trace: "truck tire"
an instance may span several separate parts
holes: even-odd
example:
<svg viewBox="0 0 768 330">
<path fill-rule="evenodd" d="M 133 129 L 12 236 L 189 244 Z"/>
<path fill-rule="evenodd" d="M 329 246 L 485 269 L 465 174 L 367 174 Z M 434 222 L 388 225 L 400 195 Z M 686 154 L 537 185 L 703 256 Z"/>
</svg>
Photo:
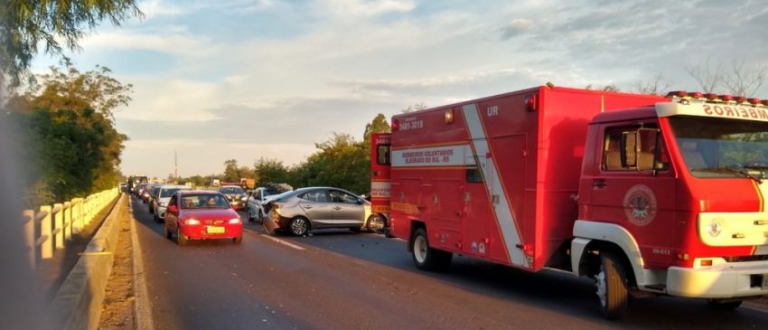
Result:
<svg viewBox="0 0 768 330">
<path fill-rule="evenodd" d="M 613 320 L 617 320 L 622 318 L 627 314 L 629 296 L 627 287 L 628 283 L 626 274 L 620 258 L 609 252 L 603 252 L 601 255 L 601 261 L 600 270 L 596 277 L 597 294 L 600 300 L 602 314 L 606 319 Z"/>
<path fill-rule="evenodd" d="M 417 268 L 429 271 L 441 271 L 446 270 L 450 266 L 452 258 L 452 253 L 438 250 L 430 247 L 428 237 L 425 230 L 423 228 L 419 228 L 414 231 L 412 242 L 412 255 L 413 261 Z"/>
<path fill-rule="evenodd" d="M 727 300 L 713 299 L 709 299 L 708 302 L 711 307 L 717 310 L 724 311 L 729 311 L 733 310 L 737 308 L 742 304 L 742 300 Z"/>
</svg>

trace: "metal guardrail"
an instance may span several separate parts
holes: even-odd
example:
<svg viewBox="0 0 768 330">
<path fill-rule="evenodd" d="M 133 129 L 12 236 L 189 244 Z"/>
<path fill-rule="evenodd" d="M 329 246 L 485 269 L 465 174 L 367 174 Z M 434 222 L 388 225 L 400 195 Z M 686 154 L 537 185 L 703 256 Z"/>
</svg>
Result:
<svg viewBox="0 0 768 330">
<path fill-rule="evenodd" d="M 66 249 L 66 242 L 71 240 L 74 234 L 78 234 L 95 219 L 96 215 L 111 203 L 120 193 L 118 187 L 87 196 L 86 198 L 77 198 L 67 202 L 41 206 L 39 211 L 28 209 L 23 211 L 25 240 L 27 247 L 28 259 L 32 268 L 36 267 L 38 261 L 53 258 L 55 251 Z"/>
</svg>

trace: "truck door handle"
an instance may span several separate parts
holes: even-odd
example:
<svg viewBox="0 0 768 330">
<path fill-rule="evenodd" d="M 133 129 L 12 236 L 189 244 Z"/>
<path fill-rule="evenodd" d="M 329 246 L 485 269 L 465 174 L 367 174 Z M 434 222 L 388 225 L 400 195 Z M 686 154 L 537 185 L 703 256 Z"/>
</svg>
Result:
<svg viewBox="0 0 768 330">
<path fill-rule="evenodd" d="M 594 179 L 593 182 L 593 188 L 598 189 L 602 189 L 606 187 L 607 185 L 606 180 L 604 179 Z"/>
</svg>

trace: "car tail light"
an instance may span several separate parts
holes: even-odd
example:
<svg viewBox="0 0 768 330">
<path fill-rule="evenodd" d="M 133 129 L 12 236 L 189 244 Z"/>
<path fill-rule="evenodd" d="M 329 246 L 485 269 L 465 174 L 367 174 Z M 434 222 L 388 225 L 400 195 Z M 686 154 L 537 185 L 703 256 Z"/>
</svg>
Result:
<svg viewBox="0 0 768 330">
<path fill-rule="evenodd" d="M 709 259 L 704 259 L 700 261 L 700 265 L 703 266 L 712 266 L 713 264 L 713 260 Z"/>
<path fill-rule="evenodd" d="M 228 224 L 241 224 L 241 219 L 237 218 L 233 218 L 228 221 Z"/>
<path fill-rule="evenodd" d="M 185 221 L 186 226 L 187 225 L 200 225 L 200 221 L 195 219 L 189 219 Z"/>
</svg>

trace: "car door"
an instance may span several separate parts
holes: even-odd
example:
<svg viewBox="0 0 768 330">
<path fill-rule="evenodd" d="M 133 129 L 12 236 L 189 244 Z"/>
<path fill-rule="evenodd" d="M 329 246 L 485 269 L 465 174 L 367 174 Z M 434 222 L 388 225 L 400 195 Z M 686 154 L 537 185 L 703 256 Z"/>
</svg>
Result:
<svg viewBox="0 0 768 330">
<path fill-rule="evenodd" d="M 365 209 L 361 198 L 345 192 L 337 190 L 330 190 L 329 193 L 331 199 L 333 211 L 334 225 L 338 227 L 361 226 L 363 225 L 365 213 Z"/>
<path fill-rule="evenodd" d="M 313 228 L 318 228 L 333 226 L 333 208 L 327 189 L 319 189 L 306 192 L 298 196 L 299 200 L 298 205 L 308 217 Z"/>
</svg>

